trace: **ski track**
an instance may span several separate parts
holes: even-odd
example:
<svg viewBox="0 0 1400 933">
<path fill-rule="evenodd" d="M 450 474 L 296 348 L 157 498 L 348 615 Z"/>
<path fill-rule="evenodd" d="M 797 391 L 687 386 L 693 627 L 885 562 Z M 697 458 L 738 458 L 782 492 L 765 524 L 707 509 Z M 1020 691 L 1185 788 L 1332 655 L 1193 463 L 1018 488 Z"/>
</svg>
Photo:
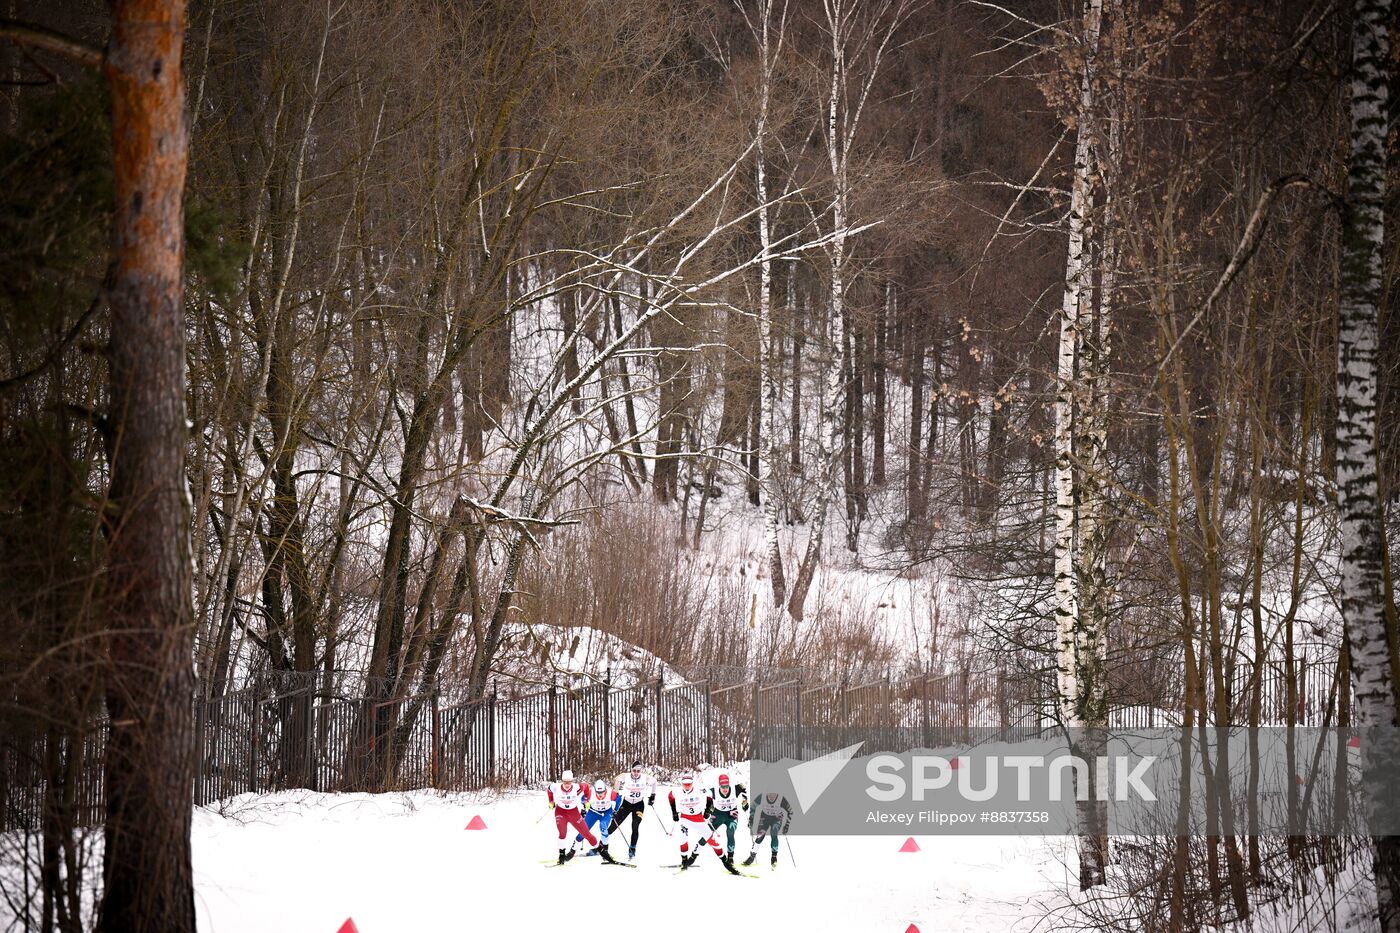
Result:
<svg viewBox="0 0 1400 933">
<path fill-rule="evenodd" d="M 1063 840 L 1034 837 L 918 836 L 921 853 L 898 853 L 903 836 L 793 837 L 797 867 L 782 850 L 777 871 L 770 871 L 766 840 L 753 867 L 760 880 L 730 877 L 709 851 L 685 874 L 661 866 L 678 862 L 678 848 L 649 812 L 642 825 L 636 871 L 611 872 L 595 858 L 578 857 L 561 868 L 539 862 L 556 854 L 556 839 L 543 792 L 445 796 L 431 792 L 332 795 L 290 792 L 244 797 L 195 812 L 193 840 L 198 925 L 201 933 L 333 933 L 350 917 L 361 933 L 475 930 L 554 931 L 594 922 L 640 930 L 695 923 L 741 923 L 752 929 L 904 932 L 912 922 L 923 932 L 1030 930 L 1042 919 L 1064 881 Z M 742 826 L 735 847 L 740 860 L 748 853 L 749 831 Z M 481 815 L 488 829 L 464 830 L 473 815 Z M 625 838 L 614 837 L 609 851 L 626 856 Z"/>
</svg>

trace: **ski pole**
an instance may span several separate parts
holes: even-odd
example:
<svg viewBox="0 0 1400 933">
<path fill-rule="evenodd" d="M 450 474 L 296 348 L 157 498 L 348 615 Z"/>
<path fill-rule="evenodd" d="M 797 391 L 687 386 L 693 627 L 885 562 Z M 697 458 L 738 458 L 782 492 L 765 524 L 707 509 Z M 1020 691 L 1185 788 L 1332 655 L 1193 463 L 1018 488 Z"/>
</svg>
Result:
<svg viewBox="0 0 1400 933">
<path fill-rule="evenodd" d="M 658 824 L 662 826 L 663 831 L 669 838 L 672 834 L 671 830 L 666 826 L 654 808 L 649 808 L 658 822 Z"/>
<path fill-rule="evenodd" d="M 783 840 L 785 844 L 784 848 L 788 851 L 789 856 L 794 868 L 796 867 L 795 858 L 791 846 L 790 838 L 784 833 Z"/>
</svg>

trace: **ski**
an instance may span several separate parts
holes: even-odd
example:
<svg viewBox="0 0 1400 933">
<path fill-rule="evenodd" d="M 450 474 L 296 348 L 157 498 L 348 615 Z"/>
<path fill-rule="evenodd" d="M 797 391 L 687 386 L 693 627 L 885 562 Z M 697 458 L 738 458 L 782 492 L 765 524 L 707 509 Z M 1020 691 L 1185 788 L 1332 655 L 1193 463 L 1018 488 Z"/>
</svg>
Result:
<svg viewBox="0 0 1400 933">
<path fill-rule="evenodd" d="M 679 865 L 666 865 L 660 867 L 667 868 L 674 868 L 677 870 L 672 874 L 680 875 L 690 871 L 695 871 L 695 868 L 687 869 L 681 869 Z M 762 876 L 742 871 L 738 871 L 731 877 L 742 877 L 756 879 L 761 879 Z"/>
<path fill-rule="evenodd" d="M 741 870 L 736 867 L 735 875 L 750 878 L 759 879 L 763 876 Z M 664 864 L 658 867 L 670 869 L 675 869 L 675 874 L 682 874 L 682 869 L 678 862 L 673 864 Z M 695 871 L 700 870 L 695 865 L 690 868 L 684 871 Z"/>
</svg>

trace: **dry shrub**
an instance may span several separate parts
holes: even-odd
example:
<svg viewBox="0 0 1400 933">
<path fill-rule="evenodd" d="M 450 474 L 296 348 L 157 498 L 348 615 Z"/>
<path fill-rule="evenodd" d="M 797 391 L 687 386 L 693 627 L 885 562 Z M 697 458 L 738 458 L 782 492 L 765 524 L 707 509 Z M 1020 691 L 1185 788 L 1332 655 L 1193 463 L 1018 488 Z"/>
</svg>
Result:
<svg viewBox="0 0 1400 933">
<path fill-rule="evenodd" d="M 679 537 L 674 519 L 668 512 L 629 508 L 594 511 L 582 524 L 552 539 L 548 564 L 532 567 L 521 600 L 524 622 L 564 627 L 588 626 L 610 633 L 655 655 L 677 668 L 717 679 L 743 679 L 748 663 L 755 582 L 745 571 L 743 556 L 689 547 Z M 823 576 L 811 595 L 805 620 L 798 624 L 785 617 L 773 665 L 833 678 L 887 671 L 899 654 L 872 609 L 846 598 L 837 581 Z"/>
</svg>

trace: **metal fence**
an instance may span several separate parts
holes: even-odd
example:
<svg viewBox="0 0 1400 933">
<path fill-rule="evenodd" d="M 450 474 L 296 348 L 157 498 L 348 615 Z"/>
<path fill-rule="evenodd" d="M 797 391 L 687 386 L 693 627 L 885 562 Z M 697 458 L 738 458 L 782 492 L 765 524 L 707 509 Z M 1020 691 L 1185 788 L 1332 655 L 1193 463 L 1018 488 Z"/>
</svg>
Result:
<svg viewBox="0 0 1400 933">
<path fill-rule="evenodd" d="M 837 748 L 850 731 L 878 744 L 882 729 L 920 729 L 925 747 L 957 743 L 992 728 L 1008 740 L 1040 732 L 1054 721 L 1043 676 L 996 671 L 969 671 L 847 684 L 770 671 L 737 683 L 693 682 L 669 686 L 658 680 L 621 688 L 602 682 L 574 689 L 556 685 L 517 697 L 492 694 L 474 703 L 447 702 L 441 696 L 381 701 L 312 678 L 264 677 L 239 691 L 193 703 L 197 750 L 196 803 L 205 805 L 241 794 L 300 788 L 326 792 L 437 789 L 458 790 L 537 783 L 569 768 L 582 775 L 614 774 L 636 759 L 663 770 L 751 757 L 810 756 Z M 85 822 L 100 822 L 106 725 L 98 721 L 81 736 L 0 736 L 0 830 L 35 825 L 62 781 L 62 799 Z M 1335 665 L 1313 663 L 1295 671 L 1295 701 L 1290 718 L 1285 678 L 1271 672 L 1262 685 L 1264 723 L 1334 724 Z M 1168 726 L 1179 703 L 1159 700 L 1156 706 L 1126 703 L 1112 713 L 1113 727 Z M 757 736 L 776 747 L 755 748 Z"/>
</svg>

